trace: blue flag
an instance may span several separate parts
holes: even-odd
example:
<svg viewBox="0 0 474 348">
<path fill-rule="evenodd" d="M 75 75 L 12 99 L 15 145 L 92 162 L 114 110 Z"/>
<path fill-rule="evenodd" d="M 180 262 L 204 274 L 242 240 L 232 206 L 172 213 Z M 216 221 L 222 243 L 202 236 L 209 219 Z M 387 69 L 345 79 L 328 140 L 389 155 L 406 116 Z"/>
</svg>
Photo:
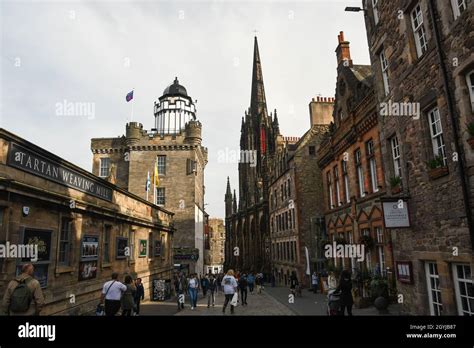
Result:
<svg viewBox="0 0 474 348">
<path fill-rule="evenodd" d="M 127 94 L 126 97 L 126 101 L 128 102 L 133 99 L 133 90 Z"/>
</svg>

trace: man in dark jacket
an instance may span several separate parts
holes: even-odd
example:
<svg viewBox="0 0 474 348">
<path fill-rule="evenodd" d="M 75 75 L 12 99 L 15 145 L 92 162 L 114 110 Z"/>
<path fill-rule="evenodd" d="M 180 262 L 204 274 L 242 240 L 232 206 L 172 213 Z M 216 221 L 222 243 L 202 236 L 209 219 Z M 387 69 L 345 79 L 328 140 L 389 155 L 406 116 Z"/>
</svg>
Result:
<svg viewBox="0 0 474 348">
<path fill-rule="evenodd" d="M 201 285 L 203 293 L 203 297 L 206 297 L 207 292 L 209 284 L 209 276 L 206 274 L 205 276 L 201 278 Z"/>
<path fill-rule="evenodd" d="M 141 300 L 144 300 L 144 289 L 141 278 L 137 278 L 135 282 L 136 292 L 135 290 L 134 298 L 136 310 L 135 309 L 135 314 L 138 315 L 139 315 L 140 311 L 140 304 Z"/>
<path fill-rule="evenodd" d="M 207 307 L 209 308 L 212 300 L 212 305 L 214 308 L 215 304 L 215 293 L 217 290 L 217 282 L 213 274 L 211 274 L 209 275 L 208 286 L 208 290 L 207 295 L 208 299 L 208 303 Z"/>
<path fill-rule="evenodd" d="M 239 286 L 242 304 L 243 305 L 247 305 L 247 288 L 248 284 L 247 280 L 247 276 L 244 272 L 244 274 L 242 274 L 238 282 L 238 286 Z"/>
<path fill-rule="evenodd" d="M 341 274 L 339 285 L 336 290 L 336 292 L 341 292 L 341 306 L 340 315 L 344 315 L 345 309 L 347 309 L 348 316 L 352 316 L 352 307 L 353 303 L 352 292 L 352 285 L 351 274 L 348 270 L 344 270 Z"/>
<path fill-rule="evenodd" d="M 175 291 L 177 299 L 177 302 L 178 310 L 184 309 L 184 302 L 186 290 L 186 281 L 183 274 L 178 274 L 180 275 L 176 275 L 174 283 Z"/>
</svg>

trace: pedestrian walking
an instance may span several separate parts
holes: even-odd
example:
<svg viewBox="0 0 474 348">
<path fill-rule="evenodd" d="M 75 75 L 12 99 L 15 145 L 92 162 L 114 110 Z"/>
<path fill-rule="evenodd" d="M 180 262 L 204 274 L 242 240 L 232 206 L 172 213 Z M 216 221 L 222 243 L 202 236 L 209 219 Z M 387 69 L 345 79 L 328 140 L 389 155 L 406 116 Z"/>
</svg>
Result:
<svg viewBox="0 0 474 348">
<path fill-rule="evenodd" d="M 184 298 L 186 291 L 186 280 L 183 274 L 176 274 L 174 284 L 177 301 L 178 310 L 184 309 Z"/>
<path fill-rule="evenodd" d="M 135 306 L 135 314 L 138 315 L 140 314 L 140 303 L 143 299 L 144 301 L 144 289 L 141 278 L 137 278 L 135 282 L 136 291 L 135 294 L 134 298 Z"/>
<path fill-rule="evenodd" d="M 225 299 L 222 311 L 224 314 L 229 301 L 232 301 L 233 297 L 237 290 L 238 286 L 236 279 L 234 277 L 234 272 L 231 268 L 224 277 L 223 277 L 221 285 L 223 286 L 224 296 L 225 294 Z M 231 302 L 230 308 L 232 315 L 234 312 L 234 306 Z"/>
<path fill-rule="evenodd" d="M 247 279 L 248 289 L 251 295 L 252 294 L 253 294 L 254 287 L 255 283 L 255 277 L 252 271 L 247 275 Z"/>
<path fill-rule="evenodd" d="M 132 276 L 128 275 L 125 278 L 124 283 L 126 287 L 126 288 L 122 295 L 121 300 L 122 316 L 131 316 L 134 308 L 134 301 L 136 290 L 135 286 L 133 284 Z"/>
<path fill-rule="evenodd" d="M 214 308 L 215 304 L 215 294 L 217 290 L 217 281 L 212 273 L 211 275 L 210 273 L 209 280 L 207 295 L 208 301 L 207 307 L 209 308 L 212 301 L 212 305 Z"/>
<path fill-rule="evenodd" d="M 121 305 L 121 298 L 123 293 L 127 290 L 127 286 L 118 281 L 118 273 L 113 272 L 111 276 L 112 280 L 106 282 L 103 287 L 102 292 L 101 299 L 101 303 L 104 303 L 105 316 L 115 316 L 120 309 Z"/>
<path fill-rule="evenodd" d="M 313 291 L 316 295 L 319 285 L 319 277 L 317 273 L 315 272 L 313 272 L 312 277 L 312 285 Z"/>
<path fill-rule="evenodd" d="M 257 274 L 256 279 L 255 277 L 255 282 L 257 293 L 257 294 L 261 294 L 263 283 L 263 276 L 260 275 L 262 274 Z"/>
<path fill-rule="evenodd" d="M 209 279 L 207 273 L 201 280 L 201 286 L 203 294 L 204 299 L 205 298 L 208 290 L 209 283 Z"/>
<path fill-rule="evenodd" d="M 242 302 L 242 305 L 247 305 L 247 287 L 248 285 L 247 276 L 244 272 L 240 278 L 238 282 L 238 284 L 240 291 L 240 298 Z"/>
<path fill-rule="evenodd" d="M 224 292 L 223 291 L 223 287 L 222 284 L 221 286 L 224 275 L 221 271 L 218 275 L 217 281 L 218 291 Z"/>
<path fill-rule="evenodd" d="M 274 274 L 272 272 L 271 279 L 271 287 L 275 287 L 276 285 L 276 278 Z"/>
<path fill-rule="evenodd" d="M 191 304 L 191 310 L 193 310 L 197 307 L 197 303 L 199 286 L 199 279 L 197 278 L 197 274 L 192 274 L 189 280 L 188 286 L 188 290 L 190 298 Z"/>
<path fill-rule="evenodd" d="M 334 272 L 330 271 L 332 272 L 329 272 L 328 281 L 328 286 L 329 290 L 333 289 L 333 290 L 337 288 L 337 280 L 335 276 Z"/>
<path fill-rule="evenodd" d="M 22 265 L 22 273 L 18 276 L 9 282 L 3 300 L 3 306 L 5 314 L 13 316 L 30 316 L 39 315 L 45 302 L 39 281 L 34 278 L 34 266 L 30 263 Z"/>
<path fill-rule="evenodd" d="M 353 297 L 352 296 L 352 285 L 351 274 L 348 270 L 344 270 L 341 274 L 339 285 L 336 290 L 336 292 L 341 292 L 341 306 L 340 315 L 344 316 L 345 311 L 347 310 L 348 316 L 352 316 Z"/>
<path fill-rule="evenodd" d="M 290 289 L 292 294 L 295 295 L 297 291 L 298 293 L 299 291 L 299 282 L 295 271 L 293 271 L 290 277 Z"/>
</svg>

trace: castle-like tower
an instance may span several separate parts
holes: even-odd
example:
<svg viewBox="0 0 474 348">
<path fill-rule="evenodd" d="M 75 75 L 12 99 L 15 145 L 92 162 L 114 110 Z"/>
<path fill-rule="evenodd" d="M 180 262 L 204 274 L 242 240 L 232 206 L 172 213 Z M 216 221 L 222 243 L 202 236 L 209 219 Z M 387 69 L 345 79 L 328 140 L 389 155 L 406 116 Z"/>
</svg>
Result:
<svg viewBox="0 0 474 348">
<path fill-rule="evenodd" d="M 196 107 L 184 86 L 175 78 L 174 82 L 167 87 L 154 106 L 154 127 L 150 131 L 144 130 L 142 124 L 135 122 L 127 123 L 125 136 L 114 138 L 96 138 L 91 140 L 91 147 L 93 154 L 93 173 L 113 181 L 119 186 L 174 213 L 174 219 L 176 231 L 174 235 L 174 264 L 179 264 L 185 272 L 203 273 L 204 229 L 204 170 L 207 163 L 207 148 L 202 146 L 202 126 L 196 116 Z M 156 186 L 153 179 L 155 165 L 157 165 L 159 174 L 159 182 Z M 151 180 L 148 192 L 146 192 L 148 172 Z M 154 246 L 150 246 L 149 254 L 154 254 Z"/>
<path fill-rule="evenodd" d="M 239 173 L 239 203 L 234 195 L 232 195 L 229 180 L 227 184 L 225 199 L 226 213 L 226 260 L 225 267 L 229 267 L 266 272 L 270 272 L 270 247 L 268 213 L 268 195 L 270 163 L 273 161 L 278 141 L 281 137 L 276 112 L 272 115 L 268 115 L 262 70 L 257 39 L 255 36 L 254 47 L 252 82 L 250 106 L 242 119 L 240 145 L 242 157 L 238 167 Z M 256 159 L 256 163 L 249 163 L 246 159 L 250 157 Z"/>
</svg>

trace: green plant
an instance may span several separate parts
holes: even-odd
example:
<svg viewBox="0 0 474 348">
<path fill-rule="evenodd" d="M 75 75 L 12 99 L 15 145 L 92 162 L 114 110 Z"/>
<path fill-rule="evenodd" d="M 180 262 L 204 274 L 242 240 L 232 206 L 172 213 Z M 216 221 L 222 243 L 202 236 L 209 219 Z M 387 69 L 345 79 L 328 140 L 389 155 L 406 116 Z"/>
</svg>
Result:
<svg viewBox="0 0 474 348">
<path fill-rule="evenodd" d="M 394 176 L 396 177 L 391 177 L 389 180 L 391 189 L 392 188 L 394 188 L 400 185 L 401 183 L 401 178 L 398 176 Z"/>
<path fill-rule="evenodd" d="M 388 289 L 388 283 L 386 279 L 379 276 L 376 276 L 371 280 L 370 285 L 370 289 L 372 298 L 375 299 L 378 297 L 383 297 L 388 298 L 389 294 Z"/>
<path fill-rule="evenodd" d="M 474 122 L 471 122 L 467 124 L 467 130 L 470 136 L 473 137 L 474 137 Z"/>
<path fill-rule="evenodd" d="M 362 235 L 359 241 L 360 244 L 364 244 L 364 245 L 367 250 L 371 250 L 374 247 L 375 243 L 373 238 L 369 235 Z"/>
<path fill-rule="evenodd" d="M 346 242 L 345 238 L 341 237 L 338 237 L 336 238 L 335 239 L 336 244 L 340 245 L 339 244 L 343 245 L 347 244 L 347 240 Z"/>
<path fill-rule="evenodd" d="M 445 166 L 443 157 L 439 155 L 437 156 L 431 160 L 427 161 L 427 164 L 430 169 L 434 169 L 438 168 L 443 167 Z"/>
</svg>

